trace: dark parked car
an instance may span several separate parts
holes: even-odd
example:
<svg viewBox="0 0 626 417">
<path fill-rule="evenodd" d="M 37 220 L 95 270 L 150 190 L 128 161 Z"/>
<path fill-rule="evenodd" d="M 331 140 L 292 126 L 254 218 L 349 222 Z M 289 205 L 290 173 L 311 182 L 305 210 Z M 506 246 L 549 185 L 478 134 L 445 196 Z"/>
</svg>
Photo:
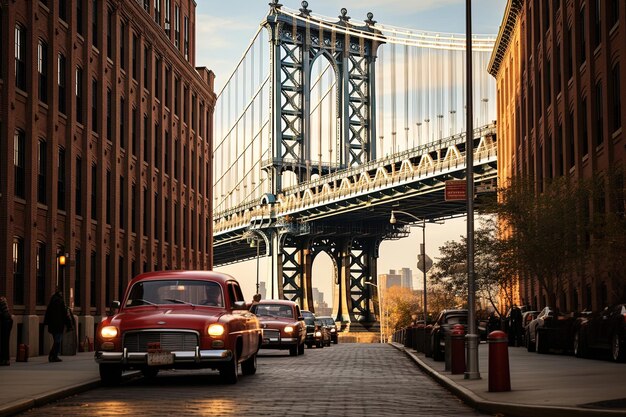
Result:
<svg viewBox="0 0 626 417">
<path fill-rule="evenodd" d="M 306 334 L 306 327 L 298 305 L 295 302 L 286 300 L 263 300 L 251 307 L 251 311 L 258 316 L 262 328 L 263 336 L 262 349 L 289 349 L 290 356 L 296 356 L 304 353 L 305 340 Z"/>
<path fill-rule="evenodd" d="M 451 332 L 453 324 L 462 324 L 467 332 L 467 326 L 468 312 L 464 308 L 463 310 L 443 310 L 438 317 L 432 328 L 430 336 L 432 358 L 437 361 L 441 361 L 444 359 L 445 349 L 445 339 L 447 334 Z"/>
<path fill-rule="evenodd" d="M 305 343 L 309 349 L 314 345 L 317 347 L 322 348 L 323 346 L 323 335 L 321 330 L 315 322 L 315 315 L 311 312 L 307 310 L 302 310 L 301 313 L 304 319 L 306 326 L 306 334 Z"/>
<path fill-rule="evenodd" d="M 531 321 L 538 317 L 539 311 L 531 310 L 523 312 L 522 315 L 522 327 L 523 333 L 522 331 L 524 347 L 525 345 L 526 347 L 526 332 L 527 328 Z"/>
<path fill-rule="evenodd" d="M 336 324 L 333 318 L 329 316 L 321 316 L 323 317 L 318 317 L 318 320 L 322 321 L 326 327 L 330 330 L 330 337 L 332 342 L 336 344 L 338 343 L 338 329 Z"/>
<path fill-rule="evenodd" d="M 574 328 L 574 354 L 579 357 L 586 357 L 593 351 L 600 351 L 609 352 L 613 361 L 620 362 L 626 362 L 626 304 L 618 304 L 606 308 L 602 311 L 577 318 Z"/>
<path fill-rule="evenodd" d="M 565 351 L 571 351 L 573 348 L 573 330 L 574 318 L 573 314 L 568 314 L 560 313 L 549 307 L 545 307 L 526 327 L 525 338 L 526 347 L 529 352 L 547 353 L 551 349 L 555 349 Z"/>
</svg>

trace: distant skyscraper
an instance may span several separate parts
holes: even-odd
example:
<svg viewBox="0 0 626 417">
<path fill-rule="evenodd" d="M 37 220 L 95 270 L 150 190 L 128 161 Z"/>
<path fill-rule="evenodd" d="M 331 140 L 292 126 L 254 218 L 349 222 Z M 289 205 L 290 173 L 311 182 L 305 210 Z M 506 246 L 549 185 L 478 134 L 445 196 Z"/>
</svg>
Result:
<svg viewBox="0 0 626 417">
<path fill-rule="evenodd" d="M 401 277 L 401 286 L 412 290 L 413 289 L 412 280 L 412 270 L 409 268 L 401 268 L 399 272 L 399 273 Z"/>
<path fill-rule="evenodd" d="M 390 270 L 388 274 L 379 274 L 379 285 L 384 289 L 388 289 L 394 286 L 402 286 L 402 278 L 400 274 L 396 274 L 396 270 Z"/>
</svg>

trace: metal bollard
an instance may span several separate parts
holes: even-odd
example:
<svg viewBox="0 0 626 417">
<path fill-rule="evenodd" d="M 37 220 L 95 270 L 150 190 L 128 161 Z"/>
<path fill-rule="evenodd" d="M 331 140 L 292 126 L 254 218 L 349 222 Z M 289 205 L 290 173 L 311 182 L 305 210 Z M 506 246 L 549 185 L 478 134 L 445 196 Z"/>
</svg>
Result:
<svg viewBox="0 0 626 417">
<path fill-rule="evenodd" d="M 503 392 L 511 390 L 508 354 L 508 338 L 505 332 L 496 330 L 490 333 L 487 338 L 489 346 L 489 371 L 488 392 Z"/>
<path fill-rule="evenodd" d="M 460 324 L 455 324 L 452 329 L 450 339 L 450 352 L 451 360 L 450 369 L 452 374 L 462 374 L 466 371 L 465 348 L 465 331 L 464 326 Z"/>
<path fill-rule="evenodd" d="M 416 338 L 415 344 L 415 348 L 417 352 L 422 352 L 422 354 L 425 350 L 424 348 L 425 336 L 425 325 L 423 324 L 418 324 L 415 330 Z"/>
<path fill-rule="evenodd" d="M 413 331 L 412 327 L 406 327 L 405 330 L 404 346 L 409 348 L 411 347 L 412 329 Z"/>
</svg>

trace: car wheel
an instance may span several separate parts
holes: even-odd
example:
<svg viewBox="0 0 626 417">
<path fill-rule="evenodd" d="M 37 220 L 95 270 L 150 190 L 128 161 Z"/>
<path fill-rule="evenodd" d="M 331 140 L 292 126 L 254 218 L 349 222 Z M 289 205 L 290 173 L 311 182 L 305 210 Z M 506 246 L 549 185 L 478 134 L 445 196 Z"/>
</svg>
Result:
<svg viewBox="0 0 626 417">
<path fill-rule="evenodd" d="M 225 383 L 229 384 L 233 384 L 237 383 L 238 379 L 238 362 L 237 358 L 236 351 L 233 351 L 233 355 L 230 361 L 221 368 L 219 372 L 221 376 Z"/>
<path fill-rule="evenodd" d="M 617 362 L 622 362 L 626 361 L 626 351 L 620 339 L 619 334 L 615 333 L 612 338 L 611 347 L 612 359 Z"/>
<path fill-rule="evenodd" d="M 292 356 L 297 356 L 298 354 L 298 346 L 296 345 L 289 347 L 289 355 Z"/>
<path fill-rule="evenodd" d="M 585 340 L 581 330 L 579 330 L 575 332 L 574 337 L 574 345 L 573 350 L 574 348 L 574 354 L 576 357 L 583 358 L 587 356 L 586 351 Z"/>
<path fill-rule="evenodd" d="M 305 345 L 306 344 L 302 343 L 298 345 L 298 355 L 303 355 L 305 352 Z"/>
<path fill-rule="evenodd" d="M 338 344 L 338 337 L 336 337 L 333 341 L 334 344 Z"/>
<path fill-rule="evenodd" d="M 155 378 L 158 374 L 159 370 L 158 368 L 150 367 L 145 367 L 147 368 L 142 368 L 141 371 L 142 373 L 145 378 Z"/>
<path fill-rule="evenodd" d="M 103 364 L 99 364 L 99 372 L 102 384 L 108 386 L 114 386 L 120 384 L 122 374 L 122 370 L 121 366 L 117 365 Z"/>
<path fill-rule="evenodd" d="M 307 348 L 311 349 L 312 348 L 312 344 L 311 343 L 307 343 Z"/>
<path fill-rule="evenodd" d="M 525 341 L 528 353 L 529 352 L 534 352 L 535 350 L 535 345 L 533 341 L 531 340 L 529 331 L 527 331 L 525 337 Z"/>
<path fill-rule="evenodd" d="M 257 369 L 257 355 L 256 353 L 246 360 L 242 362 L 241 367 L 242 371 L 242 375 L 253 375 L 256 373 Z"/>
<path fill-rule="evenodd" d="M 441 351 L 440 345 L 439 341 L 437 337 L 433 337 L 432 350 L 432 354 L 433 360 L 438 361 L 443 361 L 444 359 L 444 352 Z"/>
</svg>

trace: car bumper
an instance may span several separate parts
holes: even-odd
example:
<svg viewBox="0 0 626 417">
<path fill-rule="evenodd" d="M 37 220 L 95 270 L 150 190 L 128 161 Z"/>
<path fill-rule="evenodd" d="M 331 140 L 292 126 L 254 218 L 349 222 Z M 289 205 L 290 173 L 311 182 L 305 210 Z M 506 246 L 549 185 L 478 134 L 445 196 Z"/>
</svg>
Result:
<svg viewBox="0 0 626 417">
<path fill-rule="evenodd" d="M 210 366 L 212 364 L 216 364 L 229 362 L 233 356 L 232 351 L 224 349 L 217 350 L 201 350 L 197 347 L 194 351 L 171 351 L 171 363 L 157 363 L 153 366 L 171 366 L 180 364 L 193 365 L 200 367 L 204 365 Z M 149 362 L 149 356 L 148 352 L 129 352 L 125 349 L 121 352 L 117 352 L 95 351 L 95 361 L 100 364 L 119 364 L 127 366 L 144 365 L 148 366 L 154 364 Z"/>
<path fill-rule="evenodd" d="M 291 337 L 265 337 L 264 335 L 262 342 L 261 348 L 268 349 L 279 349 L 293 347 L 294 345 L 298 345 L 298 339 Z"/>
</svg>

